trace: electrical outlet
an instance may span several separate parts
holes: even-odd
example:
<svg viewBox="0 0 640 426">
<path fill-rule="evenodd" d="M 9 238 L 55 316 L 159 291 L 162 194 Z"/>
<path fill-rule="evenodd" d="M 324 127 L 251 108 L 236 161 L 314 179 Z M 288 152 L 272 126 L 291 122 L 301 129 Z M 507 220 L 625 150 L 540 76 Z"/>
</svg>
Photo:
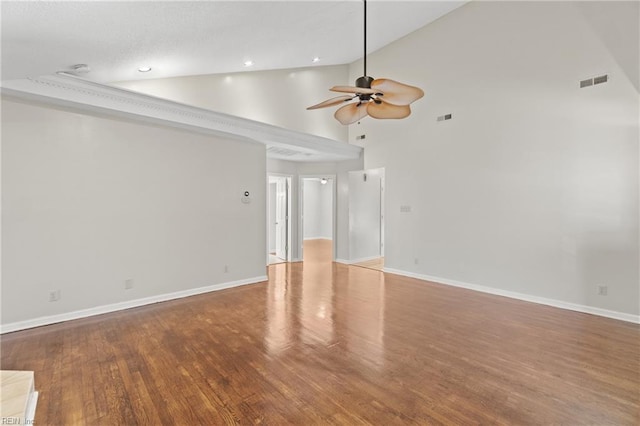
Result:
<svg viewBox="0 0 640 426">
<path fill-rule="evenodd" d="M 124 286 L 125 290 L 128 290 L 133 288 L 134 286 L 134 280 L 132 279 L 126 279 L 124 283 Z"/>
<path fill-rule="evenodd" d="M 597 294 L 601 296 L 606 296 L 608 293 L 608 287 L 603 285 L 599 285 L 597 288 Z"/>
<path fill-rule="evenodd" d="M 49 302 L 55 302 L 60 300 L 61 294 L 60 290 L 49 291 Z"/>
<path fill-rule="evenodd" d="M 224 273 L 228 273 L 229 272 L 229 268 L 228 265 L 224 265 Z"/>
</svg>

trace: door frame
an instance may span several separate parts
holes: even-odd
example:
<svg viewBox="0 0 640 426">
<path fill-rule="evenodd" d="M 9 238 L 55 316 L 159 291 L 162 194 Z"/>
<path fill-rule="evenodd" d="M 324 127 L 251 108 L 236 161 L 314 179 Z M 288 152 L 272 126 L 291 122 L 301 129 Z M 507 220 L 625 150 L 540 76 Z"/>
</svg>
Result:
<svg viewBox="0 0 640 426">
<path fill-rule="evenodd" d="M 293 175 L 268 172 L 266 180 L 267 202 L 265 207 L 266 209 L 266 219 L 267 224 L 266 233 L 266 265 L 269 265 L 270 245 L 269 241 L 270 225 L 269 221 L 270 215 L 270 182 L 271 178 L 282 179 L 287 179 L 287 209 L 286 224 L 285 228 L 287 233 L 286 244 L 287 244 L 286 257 L 285 262 L 291 262 L 292 256 L 292 222 L 291 218 L 292 214 L 292 193 Z"/>
<path fill-rule="evenodd" d="M 303 187 L 305 179 L 316 179 L 327 178 L 331 182 L 332 202 L 332 261 L 336 261 L 337 249 L 337 242 L 336 238 L 337 230 L 337 178 L 336 174 L 307 174 L 298 176 L 298 213 L 297 217 L 298 221 L 298 236 L 296 244 L 300 260 L 304 261 L 303 245 L 304 239 L 304 219 L 303 215 L 304 207 L 304 189 Z"/>
</svg>

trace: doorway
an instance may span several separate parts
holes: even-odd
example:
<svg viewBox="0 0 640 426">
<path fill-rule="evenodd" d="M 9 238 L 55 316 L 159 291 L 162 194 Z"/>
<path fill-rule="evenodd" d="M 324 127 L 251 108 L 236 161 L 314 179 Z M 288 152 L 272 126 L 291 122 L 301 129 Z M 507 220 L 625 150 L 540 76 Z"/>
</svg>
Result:
<svg viewBox="0 0 640 426">
<path fill-rule="evenodd" d="M 291 176 L 273 175 L 268 175 L 267 236 L 267 265 L 286 262 L 291 262 L 291 226 L 290 222 L 291 200 Z"/>
<path fill-rule="evenodd" d="M 300 177 L 299 186 L 299 252 L 303 261 L 316 261 L 331 262 L 335 260 L 336 248 L 336 175 L 305 175 Z"/>
</svg>

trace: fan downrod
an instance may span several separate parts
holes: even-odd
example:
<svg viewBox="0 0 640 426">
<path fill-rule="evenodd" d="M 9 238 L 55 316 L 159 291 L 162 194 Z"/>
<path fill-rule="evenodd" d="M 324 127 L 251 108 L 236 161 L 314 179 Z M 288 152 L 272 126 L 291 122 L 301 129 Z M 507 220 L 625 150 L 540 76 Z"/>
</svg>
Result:
<svg viewBox="0 0 640 426">
<path fill-rule="evenodd" d="M 373 82 L 374 78 L 369 76 L 362 76 L 357 79 L 355 83 L 356 87 L 370 89 L 371 87 L 371 83 Z"/>
</svg>

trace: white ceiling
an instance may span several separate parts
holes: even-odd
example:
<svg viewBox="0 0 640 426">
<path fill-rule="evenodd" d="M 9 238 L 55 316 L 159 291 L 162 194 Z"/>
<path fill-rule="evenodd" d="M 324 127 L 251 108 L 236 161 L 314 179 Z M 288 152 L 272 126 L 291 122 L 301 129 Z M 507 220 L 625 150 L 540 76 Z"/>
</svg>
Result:
<svg viewBox="0 0 640 426">
<path fill-rule="evenodd" d="M 291 68 L 351 63 L 363 56 L 363 4 L 360 0 L 334 1 L 138 1 L 83 1 L 77 2 L 3 1 L 1 6 L 2 80 L 20 79 L 67 71 L 75 64 L 89 64 L 91 71 L 82 77 L 98 82 L 105 82 L 256 70 Z M 466 1 L 382 1 L 369 0 L 368 5 L 368 51 L 372 52 L 423 26 L 465 3 Z M 136 70 L 144 64 L 154 68 L 144 75 Z M 256 64 L 248 69 L 242 64 L 248 59 Z M 310 63 L 314 55 L 322 59 L 316 64 Z"/>
</svg>

